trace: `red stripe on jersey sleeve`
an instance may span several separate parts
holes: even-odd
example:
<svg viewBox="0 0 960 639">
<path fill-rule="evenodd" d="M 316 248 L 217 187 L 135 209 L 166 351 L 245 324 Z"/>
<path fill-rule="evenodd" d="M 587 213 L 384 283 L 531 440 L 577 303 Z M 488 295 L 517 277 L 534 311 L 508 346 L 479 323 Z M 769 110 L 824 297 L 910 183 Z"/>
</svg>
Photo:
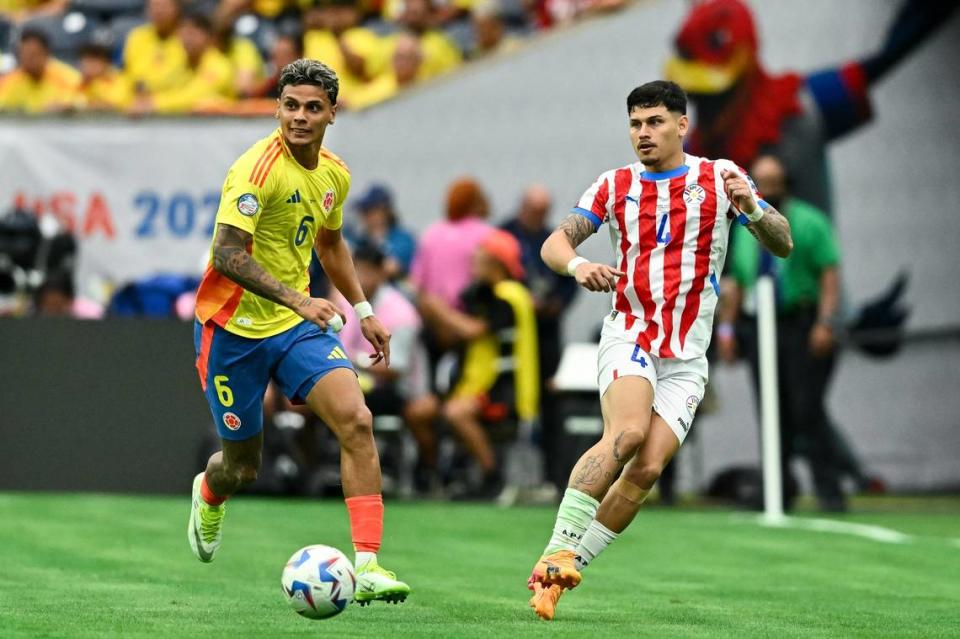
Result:
<svg viewBox="0 0 960 639">
<path fill-rule="evenodd" d="M 698 183 L 705 191 L 706 195 L 700 209 L 700 219 L 695 258 L 694 274 L 691 288 L 686 297 L 684 309 L 681 318 L 679 338 L 681 350 L 684 346 L 686 337 L 690 329 L 696 320 L 699 312 L 701 294 L 704 288 L 709 272 L 710 256 L 712 244 L 712 237 L 717 214 L 717 195 L 715 171 L 715 164 L 712 162 L 702 163 Z"/>
<path fill-rule="evenodd" d="M 591 211 L 603 222 L 607 222 L 608 212 L 607 206 L 609 195 L 609 182 L 605 179 L 598 189 L 591 207 Z"/>
<path fill-rule="evenodd" d="M 681 265 L 683 250 L 685 243 L 685 231 L 687 216 L 687 207 L 683 197 L 686 184 L 686 176 L 671 179 L 669 187 L 670 199 L 669 219 L 670 225 L 670 240 L 664 253 L 664 303 L 661 314 L 664 336 L 658 356 L 668 358 L 676 357 L 670 345 L 673 329 L 673 313 L 678 299 L 681 280 Z"/>
</svg>

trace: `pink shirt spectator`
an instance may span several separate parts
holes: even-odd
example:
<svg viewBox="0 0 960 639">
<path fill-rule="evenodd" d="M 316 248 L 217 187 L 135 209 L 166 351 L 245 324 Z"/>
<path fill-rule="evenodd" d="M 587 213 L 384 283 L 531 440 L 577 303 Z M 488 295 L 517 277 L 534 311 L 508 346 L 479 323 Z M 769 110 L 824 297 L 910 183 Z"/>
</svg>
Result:
<svg viewBox="0 0 960 639">
<path fill-rule="evenodd" d="M 412 303 L 395 288 L 389 285 L 382 285 L 370 301 L 376 316 L 392 336 L 390 341 L 391 359 L 391 369 L 403 375 L 397 389 L 410 400 L 427 392 L 427 372 L 425 356 L 419 341 L 419 333 L 422 325 L 420 317 Z M 349 356 L 362 370 L 372 361 L 367 356 L 374 353 L 373 348 L 363 335 L 354 309 L 337 291 L 332 299 L 345 315 L 347 320 L 339 336 Z"/>
<path fill-rule="evenodd" d="M 456 308 L 461 308 L 460 296 L 471 280 L 471 262 L 473 254 L 486 236 L 495 229 L 481 218 L 471 217 L 455 221 L 445 220 L 429 226 L 422 236 L 411 266 L 410 275 L 413 284 L 420 292 L 434 294 L 443 299 L 447 304 Z"/>
</svg>

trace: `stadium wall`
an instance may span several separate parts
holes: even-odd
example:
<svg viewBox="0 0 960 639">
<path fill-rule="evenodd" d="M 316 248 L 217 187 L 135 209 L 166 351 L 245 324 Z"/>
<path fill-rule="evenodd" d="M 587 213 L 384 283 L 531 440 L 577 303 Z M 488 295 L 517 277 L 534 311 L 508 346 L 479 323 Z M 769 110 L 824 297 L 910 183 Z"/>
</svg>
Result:
<svg viewBox="0 0 960 639">
<path fill-rule="evenodd" d="M 195 373 L 191 323 L 174 321 L 142 320 L 81 321 L 42 319 L 29 321 L 0 318 L 0 490 L 77 490 L 172 493 L 185 490 L 199 466 L 200 449 L 213 427 Z M 841 360 L 831 402 L 832 412 L 868 471 L 881 475 L 895 491 L 960 489 L 955 456 L 960 447 L 956 391 L 960 386 L 960 367 L 947 365 L 960 359 L 960 341 L 910 344 L 900 356 L 883 366 L 854 353 Z M 696 428 L 679 455 L 680 489 L 701 489 L 719 470 L 758 463 L 757 429 L 748 372 L 744 366 L 716 370 L 711 382 L 719 401 L 716 413 L 699 415 Z"/>
<path fill-rule="evenodd" d="M 26 321 L 2 319 L 0 329 L 0 490 L 76 490 L 126 492 L 173 492 L 186 490 L 197 467 L 202 436 L 213 426 L 195 373 L 191 323 L 175 321 L 108 320 L 93 322 L 47 319 Z"/>
</svg>

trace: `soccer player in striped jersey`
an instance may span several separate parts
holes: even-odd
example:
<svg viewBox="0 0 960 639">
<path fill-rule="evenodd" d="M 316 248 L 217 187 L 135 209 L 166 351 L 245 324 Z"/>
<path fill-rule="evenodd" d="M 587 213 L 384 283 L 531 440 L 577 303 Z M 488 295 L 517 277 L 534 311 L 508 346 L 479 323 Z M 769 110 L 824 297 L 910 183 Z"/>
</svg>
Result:
<svg viewBox="0 0 960 639">
<path fill-rule="evenodd" d="M 689 128 L 684 90 L 672 82 L 654 81 L 635 88 L 627 98 L 630 138 L 639 162 L 604 172 L 584 194 L 577 206 L 542 245 L 541 257 L 555 272 L 567 274 L 589 291 L 612 292 L 613 309 L 604 320 L 598 355 L 598 379 L 604 428 L 601 440 L 582 456 L 572 470 L 551 537 L 527 584 L 535 592 L 529 603 L 541 618 L 552 619 L 561 593 L 580 584 L 580 572 L 631 523 L 662 470 L 678 450 L 690 428 L 708 378 L 706 357 L 731 222 L 738 217 L 759 242 L 775 255 L 785 257 L 793 247 L 787 220 L 761 199 L 744 171 L 728 160 L 710 160 L 685 154 L 682 141 Z M 616 257 L 616 267 L 591 262 L 577 255 L 575 248 L 606 223 Z"/>
<path fill-rule="evenodd" d="M 187 539 L 199 560 L 210 563 L 221 542 L 225 500 L 258 476 L 262 445 L 263 395 L 271 377 L 294 403 L 306 403 L 333 431 L 341 445 L 341 477 L 356 556 L 356 600 L 362 604 L 375 600 L 403 601 L 411 590 L 376 561 L 384 526 L 379 459 L 372 432 L 372 420 L 349 358 L 335 333 L 343 326 L 344 314 L 329 300 L 309 297 L 308 265 L 315 250 L 331 282 L 355 308 L 362 334 L 376 349 L 371 358 L 389 365 L 390 337 L 364 298 L 347 245 L 341 235 L 343 208 L 351 176 L 344 162 L 321 146 L 326 128 L 334 122 L 339 84 L 336 74 L 322 63 L 302 58 L 286 66 L 280 74 L 277 113 L 280 129 L 255 144 L 236 161 L 227 174 L 218 209 L 210 263 L 198 288 L 195 337 L 198 374 L 221 438 L 222 450 L 210 457 L 206 470 L 195 477 Z"/>
</svg>

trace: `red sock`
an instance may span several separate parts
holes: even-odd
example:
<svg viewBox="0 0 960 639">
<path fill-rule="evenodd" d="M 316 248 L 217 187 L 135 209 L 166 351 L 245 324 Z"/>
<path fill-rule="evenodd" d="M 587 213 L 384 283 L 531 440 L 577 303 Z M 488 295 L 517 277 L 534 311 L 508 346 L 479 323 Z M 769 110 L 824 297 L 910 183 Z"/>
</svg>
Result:
<svg viewBox="0 0 960 639">
<path fill-rule="evenodd" d="M 215 507 L 221 505 L 227 500 L 228 496 L 221 497 L 214 494 L 208 485 L 206 476 L 204 473 L 200 488 L 201 498 L 207 505 Z"/>
<path fill-rule="evenodd" d="M 358 496 L 345 499 L 351 526 L 351 534 L 355 551 L 377 553 L 382 542 L 384 506 L 381 493 L 373 495 Z"/>
</svg>

